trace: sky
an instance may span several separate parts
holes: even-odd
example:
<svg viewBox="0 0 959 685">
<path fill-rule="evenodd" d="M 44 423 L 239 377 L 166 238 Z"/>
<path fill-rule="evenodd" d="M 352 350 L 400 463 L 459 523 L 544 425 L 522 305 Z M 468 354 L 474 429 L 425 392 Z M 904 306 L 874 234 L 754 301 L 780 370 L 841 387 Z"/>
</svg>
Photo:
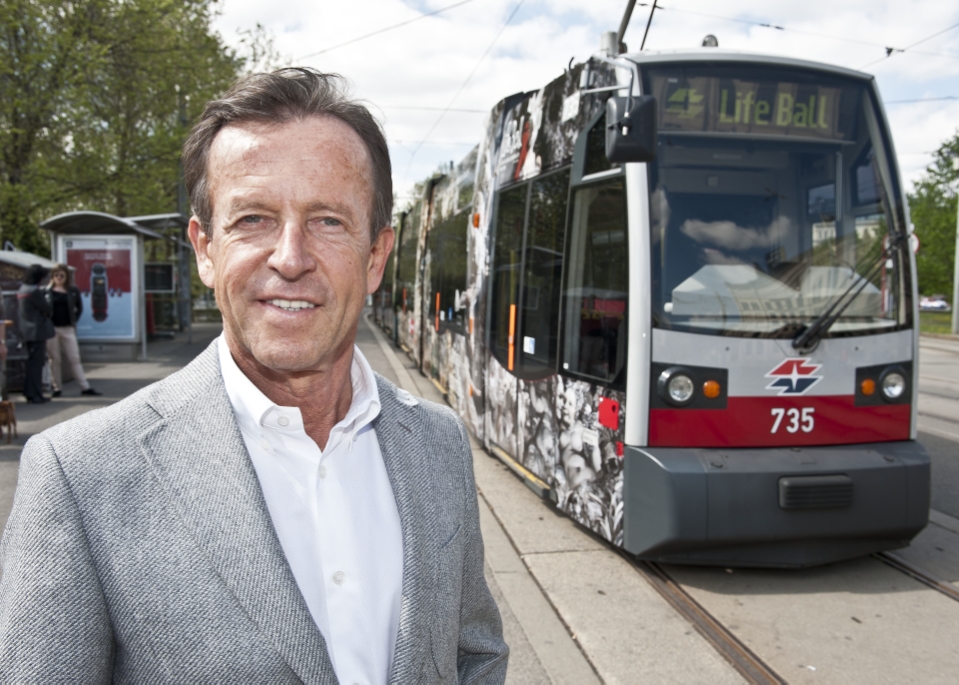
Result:
<svg viewBox="0 0 959 685">
<path fill-rule="evenodd" d="M 271 38 L 280 65 L 309 66 L 343 75 L 351 82 L 353 94 L 366 101 L 383 125 L 390 145 L 397 206 L 405 204 L 414 183 L 427 177 L 441 165 L 460 161 L 480 139 L 487 112 L 500 100 L 513 93 L 538 89 L 560 75 L 572 59 L 581 63 L 599 49 L 601 32 L 618 30 L 628 0 L 317 0 L 221 0 L 214 27 L 229 45 L 238 47 L 243 33 L 260 25 Z M 698 48 L 706 34 L 716 35 L 722 48 L 807 59 L 862 70 L 876 77 L 893 133 L 894 144 L 907 191 L 922 174 L 936 149 L 959 131 L 959 3 L 936 0 L 768 0 L 764 2 L 741 0 L 666 0 L 654 13 L 645 44 L 645 50 Z M 630 52 L 640 49 L 650 12 L 650 3 L 637 2 L 624 39 Z M 355 40 L 382 29 L 376 36 Z"/>
</svg>

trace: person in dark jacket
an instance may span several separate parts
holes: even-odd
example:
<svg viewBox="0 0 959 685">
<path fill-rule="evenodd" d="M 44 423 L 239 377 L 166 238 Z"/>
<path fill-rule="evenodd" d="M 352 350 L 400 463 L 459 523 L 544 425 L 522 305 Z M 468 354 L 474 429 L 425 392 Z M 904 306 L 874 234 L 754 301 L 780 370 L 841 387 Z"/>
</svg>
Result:
<svg viewBox="0 0 959 685">
<path fill-rule="evenodd" d="M 81 388 L 81 394 L 97 396 L 101 394 L 90 386 L 87 381 L 82 367 L 76 333 L 76 323 L 83 311 L 80 289 L 73 285 L 69 268 L 64 264 L 58 264 L 52 269 L 46 294 L 52 308 L 52 320 L 56 334 L 54 339 L 48 344 L 48 350 L 51 361 L 51 381 L 54 397 L 61 396 L 62 380 L 62 357 L 65 356 L 74 376 Z"/>
<path fill-rule="evenodd" d="M 41 281 L 49 274 L 49 270 L 37 263 L 27 268 L 24 280 L 17 294 L 21 334 L 26 342 L 28 354 L 25 371 L 24 395 L 29 403 L 38 404 L 50 401 L 42 395 L 42 374 L 46 356 L 46 341 L 56 335 L 52 320 L 52 308 L 40 286 Z"/>
</svg>

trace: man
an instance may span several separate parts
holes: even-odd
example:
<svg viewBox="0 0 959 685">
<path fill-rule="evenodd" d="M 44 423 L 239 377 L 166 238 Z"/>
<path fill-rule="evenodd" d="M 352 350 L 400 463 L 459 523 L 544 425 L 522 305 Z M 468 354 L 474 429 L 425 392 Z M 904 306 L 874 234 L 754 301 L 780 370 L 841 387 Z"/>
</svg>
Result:
<svg viewBox="0 0 959 685">
<path fill-rule="evenodd" d="M 377 289 L 392 244 L 390 163 L 383 134 L 367 110 L 342 96 L 336 77 L 298 68 L 246 77 L 206 109 L 184 149 L 184 169 L 194 213 L 189 228 L 203 281 L 214 289 L 224 322 L 224 334 L 187 368 L 111 407 L 85 415 L 34 437 L 24 451 L 16 499 L 0 552 L 0 682 L 364 683 L 503 682 L 507 656 L 498 612 L 486 586 L 470 451 L 465 430 L 451 411 L 419 401 L 374 374 L 353 342 L 365 297 Z"/>
</svg>

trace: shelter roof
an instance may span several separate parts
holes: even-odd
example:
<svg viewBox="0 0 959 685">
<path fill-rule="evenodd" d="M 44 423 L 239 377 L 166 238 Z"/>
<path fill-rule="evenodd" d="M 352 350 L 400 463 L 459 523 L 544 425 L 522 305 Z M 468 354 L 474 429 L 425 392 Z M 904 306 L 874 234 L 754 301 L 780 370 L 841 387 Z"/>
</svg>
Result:
<svg viewBox="0 0 959 685">
<path fill-rule="evenodd" d="M 62 235 L 105 234 L 128 234 L 139 235 L 148 239 L 165 239 L 166 237 L 149 227 L 156 216 L 124 218 L 104 213 L 91 211 L 76 211 L 61 214 L 41 222 L 40 227 Z M 145 224 L 137 219 L 145 219 L 150 220 Z"/>
<path fill-rule="evenodd" d="M 0 250 L 0 262 L 14 265 L 19 267 L 26 268 L 34 264 L 39 264 L 49 269 L 53 267 L 56 263 L 47 258 L 28 252 L 8 250 Z"/>
</svg>

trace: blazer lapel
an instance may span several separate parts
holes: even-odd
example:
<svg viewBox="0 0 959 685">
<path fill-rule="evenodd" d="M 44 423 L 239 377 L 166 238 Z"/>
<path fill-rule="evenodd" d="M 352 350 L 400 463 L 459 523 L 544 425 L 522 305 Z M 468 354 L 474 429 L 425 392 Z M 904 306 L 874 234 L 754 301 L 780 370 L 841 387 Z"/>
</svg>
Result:
<svg viewBox="0 0 959 685">
<path fill-rule="evenodd" d="M 432 613 L 436 566 L 436 550 L 429 497 L 432 490 L 432 472 L 422 444 L 420 423 L 412 396 L 377 375 L 381 409 L 373 424 L 397 505 L 402 530 L 403 546 L 403 572 L 401 610 L 390 680 L 392 684 L 419 682 L 425 660 L 430 656 L 430 618 Z M 403 394 L 403 401 L 397 398 L 397 393 Z"/>
<path fill-rule="evenodd" d="M 254 469 L 237 426 L 220 371 L 215 342 L 198 359 L 159 389 L 150 403 L 164 418 L 140 437 L 142 452 L 195 540 L 251 620 L 266 635 L 299 678 L 308 683 L 336 683 L 336 677 L 324 641 L 299 590 L 275 532 Z"/>
</svg>

